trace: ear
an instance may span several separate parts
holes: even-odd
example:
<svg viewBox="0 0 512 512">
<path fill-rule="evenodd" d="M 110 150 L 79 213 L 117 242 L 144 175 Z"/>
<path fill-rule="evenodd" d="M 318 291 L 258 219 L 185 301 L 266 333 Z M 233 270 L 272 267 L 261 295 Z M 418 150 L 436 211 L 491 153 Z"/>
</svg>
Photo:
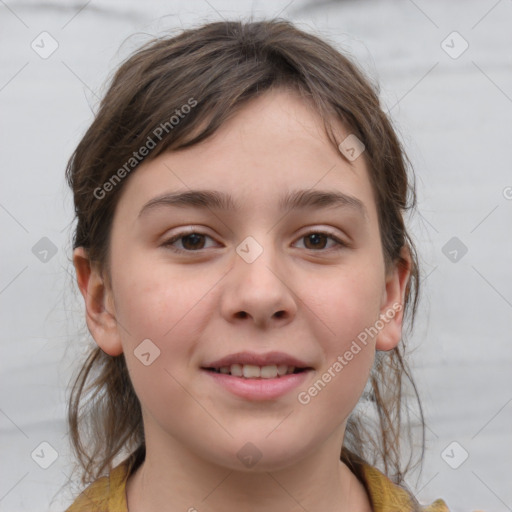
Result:
<svg viewBox="0 0 512 512">
<path fill-rule="evenodd" d="M 120 355 L 123 351 L 116 319 L 112 292 L 105 284 L 97 266 L 91 264 L 86 250 L 82 247 L 77 247 L 73 253 L 73 261 L 77 276 L 77 282 L 85 302 L 86 310 L 86 320 L 89 331 L 100 348 L 106 353 L 112 356 Z"/>
<path fill-rule="evenodd" d="M 376 338 L 376 350 L 389 351 L 396 347 L 400 341 L 402 334 L 403 313 L 406 288 L 411 274 L 411 258 L 409 249 L 406 246 L 401 249 L 401 255 L 404 261 L 399 260 L 389 272 L 386 277 L 386 281 L 381 304 L 380 318 L 385 326 L 379 332 Z"/>
</svg>

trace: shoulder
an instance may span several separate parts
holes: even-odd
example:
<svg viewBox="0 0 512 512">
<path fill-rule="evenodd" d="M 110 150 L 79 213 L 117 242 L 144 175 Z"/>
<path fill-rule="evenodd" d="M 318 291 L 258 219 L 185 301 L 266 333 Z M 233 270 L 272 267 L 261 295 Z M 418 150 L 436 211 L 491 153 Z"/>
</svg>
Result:
<svg viewBox="0 0 512 512">
<path fill-rule="evenodd" d="M 104 476 L 96 480 L 87 487 L 76 499 L 66 512 L 127 512 L 126 493 L 126 482 L 129 470 L 128 461 L 124 461 L 112 470 L 108 476 Z"/>
<path fill-rule="evenodd" d="M 423 506 L 419 505 L 415 498 L 404 489 L 393 483 L 389 478 L 376 468 L 364 463 L 360 465 L 360 474 L 369 496 L 374 512 L 441 512 L 450 512 L 444 500 L 438 499 L 429 505 Z"/>
</svg>

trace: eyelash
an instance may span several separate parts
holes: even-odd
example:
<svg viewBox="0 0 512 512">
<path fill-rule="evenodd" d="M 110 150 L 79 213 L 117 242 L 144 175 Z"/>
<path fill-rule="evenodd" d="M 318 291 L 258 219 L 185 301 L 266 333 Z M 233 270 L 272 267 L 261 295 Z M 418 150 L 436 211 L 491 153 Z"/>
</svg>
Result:
<svg viewBox="0 0 512 512">
<path fill-rule="evenodd" d="M 163 247 L 167 247 L 173 251 L 179 253 L 190 253 L 199 252 L 205 249 L 191 250 L 179 249 L 172 246 L 173 243 L 188 236 L 195 235 L 206 236 L 204 237 L 213 238 L 205 233 L 193 230 L 194 231 L 185 231 L 181 232 L 162 244 Z M 338 246 L 330 249 L 321 249 L 317 250 L 313 249 L 306 249 L 313 252 L 324 252 L 332 250 L 337 251 L 350 247 L 349 245 L 338 238 L 331 233 L 327 231 L 313 230 L 299 237 L 299 240 L 307 237 L 313 234 L 318 234 L 323 235 L 332 240 L 335 241 Z"/>
</svg>

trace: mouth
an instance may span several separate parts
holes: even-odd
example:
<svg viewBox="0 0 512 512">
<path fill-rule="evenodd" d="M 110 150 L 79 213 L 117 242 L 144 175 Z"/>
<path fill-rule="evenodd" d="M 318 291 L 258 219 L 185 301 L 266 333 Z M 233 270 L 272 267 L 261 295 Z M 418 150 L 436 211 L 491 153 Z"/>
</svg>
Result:
<svg viewBox="0 0 512 512">
<path fill-rule="evenodd" d="M 244 399 L 252 401 L 275 400 L 290 393 L 294 389 L 305 384 L 315 369 L 302 360 L 281 352 L 271 352 L 264 354 L 259 354 L 251 352 L 244 352 L 227 356 L 218 360 L 209 362 L 201 366 L 201 370 L 211 379 L 208 381 L 228 392 Z"/>
<path fill-rule="evenodd" d="M 310 367 L 299 367 L 284 365 L 269 365 L 261 366 L 250 364 L 233 364 L 229 366 L 213 367 L 203 367 L 204 370 L 219 374 L 230 375 L 247 379 L 271 379 L 280 378 L 286 375 L 301 373 L 311 369 Z"/>
<path fill-rule="evenodd" d="M 241 352 L 229 355 L 217 360 L 206 363 L 201 368 L 204 370 L 219 374 L 228 375 L 250 379 L 270 379 L 281 378 L 286 375 L 301 373 L 313 368 L 303 361 L 286 353 L 274 351 L 261 354 L 253 352 Z"/>
</svg>

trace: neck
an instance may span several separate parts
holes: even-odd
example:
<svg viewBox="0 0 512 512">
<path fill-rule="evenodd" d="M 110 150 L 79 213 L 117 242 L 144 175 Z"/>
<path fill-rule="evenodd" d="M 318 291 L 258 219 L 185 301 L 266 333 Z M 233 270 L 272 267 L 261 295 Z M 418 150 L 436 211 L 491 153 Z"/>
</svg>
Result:
<svg viewBox="0 0 512 512">
<path fill-rule="evenodd" d="M 339 433 L 314 452 L 291 465 L 277 470 L 241 471 L 220 466 L 197 455 L 178 443 L 172 442 L 163 449 L 161 443 L 148 443 L 148 438 L 156 440 L 154 436 L 147 436 L 145 459 L 137 470 L 129 477 L 126 490 L 129 512 L 201 512 L 214 511 L 233 512 L 243 510 L 254 512 L 281 512 L 285 510 L 292 512 L 318 512 L 327 510 L 341 512 L 371 511 L 370 505 L 364 487 L 346 465 L 335 456 L 342 444 L 337 444 L 337 452 L 333 450 L 334 441 L 339 440 Z"/>
</svg>

